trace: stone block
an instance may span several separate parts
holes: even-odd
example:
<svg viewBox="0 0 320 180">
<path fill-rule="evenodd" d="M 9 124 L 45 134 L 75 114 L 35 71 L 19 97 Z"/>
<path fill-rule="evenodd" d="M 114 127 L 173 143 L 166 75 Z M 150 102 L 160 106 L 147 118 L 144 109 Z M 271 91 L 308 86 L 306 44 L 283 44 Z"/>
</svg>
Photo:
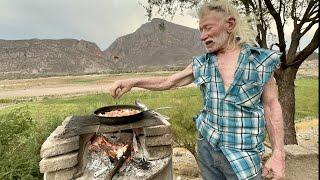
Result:
<svg viewBox="0 0 320 180">
<path fill-rule="evenodd" d="M 173 167 L 174 173 L 177 175 L 192 177 L 199 177 L 200 175 L 200 171 L 199 171 L 197 162 L 195 158 L 192 153 L 188 150 L 184 148 L 173 148 L 173 157 L 172 155 Z"/>
<path fill-rule="evenodd" d="M 63 122 L 62 121 L 62 126 L 64 126 L 68 124 L 68 122 L 69 124 L 72 118 L 72 116 L 68 116 L 68 118 L 67 116 Z"/>
<path fill-rule="evenodd" d="M 53 157 L 54 156 L 68 153 L 79 149 L 79 136 L 76 136 L 64 139 L 54 138 L 53 136 L 49 136 L 46 141 L 42 144 L 41 148 L 40 153 L 41 158 Z"/>
<path fill-rule="evenodd" d="M 49 172 L 44 174 L 44 180 L 69 180 L 73 179 L 73 177 L 77 170 L 75 169 L 77 168 L 67 168 L 69 169 L 58 170 L 60 171 Z"/>
<path fill-rule="evenodd" d="M 172 149 L 171 145 L 166 145 L 168 146 L 159 146 L 147 147 L 147 151 L 149 155 L 149 160 L 153 160 L 162 159 L 171 155 L 172 153 Z"/>
<path fill-rule="evenodd" d="M 70 168 L 75 166 L 78 162 L 77 157 L 78 159 L 78 152 L 73 152 L 75 153 L 71 153 L 54 157 L 46 158 L 42 159 L 39 164 L 40 168 L 40 172 L 43 173 L 52 172 L 64 169 Z"/>
<path fill-rule="evenodd" d="M 163 125 L 163 120 L 159 119 L 161 117 L 155 116 L 157 115 L 150 113 L 152 112 L 147 112 L 145 113 L 144 114 L 144 118 L 141 120 L 136 122 L 118 125 L 108 125 L 101 123 L 100 125 L 100 119 L 97 117 L 91 115 L 83 116 L 77 116 L 67 117 L 62 124 L 63 128 L 64 127 L 63 131 L 56 135 L 55 137 L 64 138 L 75 136 L 83 134 L 93 133 L 100 132 L 98 133 L 109 132 L 116 132 L 120 130 L 123 130 L 139 128 L 151 126 Z"/>
<path fill-rule="evenodd" d="M 171 126 L 169 125 L 157 125 L 159 126 L 155 126 L 147 127 L 143 128 L 144 132 L 144 135 L 147 136 L 156 136 L 166 134 L 171 134 Z"/>
<path fill-rule="evenodd" d="M 58 135 L 59 137 L 59 134 L 63 133 L 64 129 L 65 131 L 65 126 L 61 125 L 59 126 L 51 133 L 49 137 L 56 138 Z"/>
<path fill-rule="evenodd" d="M 172 143 L 172 134 L 163 134 L 165 135 L 153 136 L 145 137 L 145 145 L 148 146 L 156 146 L 167 145 L 171 145 Z"/>
</svg>

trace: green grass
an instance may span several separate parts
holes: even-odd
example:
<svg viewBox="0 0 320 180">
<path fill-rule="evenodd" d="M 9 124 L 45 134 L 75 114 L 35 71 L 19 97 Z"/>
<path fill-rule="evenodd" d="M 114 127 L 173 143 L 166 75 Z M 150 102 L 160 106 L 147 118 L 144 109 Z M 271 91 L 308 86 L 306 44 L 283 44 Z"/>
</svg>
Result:
<svg viewBox="0 0 320 180">
<path fill-rule="evenodd" d="M 2 159 L 0 165 L 0 179 L 41 179 L 43 175 L 39 173 L 38 164 L 40 158 L 39 154 L 41 145 L 53 130 L 68 116 L 90 114 L 95 109 L 102 106 L 117 104 L 133 104 L 134 100 L 139 100 L 146 104 L 149 108 L 154 108 L 167 106 L 171 106 L 172 109 L 159 110 L 159 112 L 171 118 L 170 122 L 172 125 L 175 145 L 179 146 L 183 146 L 194 152 L 196 130 L 193 122 L 192 117 L 197 114 L 201 107 L 201 92 L 196 88 L 185 88 L 174 90 L 153 92 L 149 91 L 131 92 L 116 101 L 107 94 L 97 94 L 74 97 L 62 98 L 55 98 L 49 97 L 41 101 L 35 102 L 29 102 L 18 104 L 0 111 L 0 159 Z M 296 115 L 297 121 L 311 117 L 318 117 L 318 80 L 313 78 L 303 78 L 296 81 Z"/>
<path fill-rule="evenodd" d="M 318 96 L 319 98 L 318 79 L 316 78 L 300 78 L 295 81 L 295 92 L 296 98 L 295 102 L 296 106 L 296 121 L 300 121 L 303 119 L 318 117 L 319 105 Z"/>
</svg>

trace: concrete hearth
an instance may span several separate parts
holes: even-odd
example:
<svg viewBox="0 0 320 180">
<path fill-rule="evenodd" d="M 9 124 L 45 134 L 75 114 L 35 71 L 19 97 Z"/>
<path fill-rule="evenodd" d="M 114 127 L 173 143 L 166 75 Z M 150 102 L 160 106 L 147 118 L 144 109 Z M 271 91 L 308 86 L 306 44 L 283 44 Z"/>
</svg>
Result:
<svg viewBox="0 0 320 180">
<path fill-rule="evenodd" d="M 172 141 L 171 126 L 168 121 L 168 118 L 155 112 L 147 112 L 142 120 L 137 122 L 123 125 L 117 125 L 113 126 L 100 124 L 96 117 L 90 116 L 72 116 L 68 117 L 63 121 L 62 125 L 57 127 L 51 134 L 43 144 L 41 148 L 40 155 L 42 159 L 39 164 L 41 173 L 44 173 L 44 179 L 47 180 L 94 179 L 90 174 L 84 172 L 84 168 L 86 164 L 83 157 L 85 151 L 86 143 L 91 135 L 97 133 L 108 133 L 117 132 L 120 130 L 127 130 L 134 129 L 138 130 L 139 135 L 144 136 L 143 140 L 146 146 L 146 149 L 149 155 L 149 159 L 151 163 L 158 164 L 149 170 L 148 175 L 143 176 L 141 179 L 163 180 L 170 180 L 173 178 L 172 169 L 172 161 L 171 157 L 172 153 Z M 129 176 L 123 177 L 115 176 L 111 179 L 133 179 Z"/>
</svg>

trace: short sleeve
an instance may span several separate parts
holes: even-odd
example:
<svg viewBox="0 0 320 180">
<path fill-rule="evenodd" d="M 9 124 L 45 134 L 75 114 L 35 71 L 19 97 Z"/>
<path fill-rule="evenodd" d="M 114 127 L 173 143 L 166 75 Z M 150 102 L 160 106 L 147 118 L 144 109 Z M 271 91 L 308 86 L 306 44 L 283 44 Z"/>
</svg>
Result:
<svg viewBox="0 0 320 180">
<path fill-rule="evenodd" d="M 257 48 L 259 49 L 255 49 L 259 52 L 254 58 L 259 76 L 262 84 L 266 84 L 272 76 L 273 72 L 278 68 L 279 68 L 280 63 L 280 59 L 282 55 L 282 53 L 278 51 L 268 50 L 270 49 Z"/>
<path fill-rule="evenodd" d="M 262 80 L 264 84 L 267 83 L 272 76 L 273 72 L 280 67 L 280 59 L 282 55 L 282 53 L 277 51 L 272 51 L 270 55 L 266 58 L 264 65 L 264 72 Z"/>
<path fill-rule="evenodd" d="M 205 82 L 204 77 L 203 79 L 204 73 L 204 67 L 205 69 L 203 62 L 203 58 L 205 57 L 201 56 L 198 56 L 200 57 L 193 57 L 192 62 L 193 75 L 195 80 L 194 79 L 194 83 L 198 86 L 199 86 Z"/>
</svg>

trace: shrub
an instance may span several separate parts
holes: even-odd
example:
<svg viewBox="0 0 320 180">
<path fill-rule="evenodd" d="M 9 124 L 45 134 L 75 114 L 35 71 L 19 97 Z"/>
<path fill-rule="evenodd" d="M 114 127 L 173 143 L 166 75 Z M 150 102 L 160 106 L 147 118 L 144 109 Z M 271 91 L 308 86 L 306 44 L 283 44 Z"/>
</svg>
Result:
<svg viewBox="0 0 320 180">
<path fill-rule="evenodd" d="M 0 116 L 0 160 L 0 179 L 37 179 L 41 176 L 38 169 L 39 156 L 38 154 L 39 150 L 39 146 L 38 139 L 39 135 L 37 131 L 35 131 L 35 123 L 31 117 L 30 113 L 27 106 L 22 107 L 18 108 L 12 110 L 8 113 Z"/>
</svg>

